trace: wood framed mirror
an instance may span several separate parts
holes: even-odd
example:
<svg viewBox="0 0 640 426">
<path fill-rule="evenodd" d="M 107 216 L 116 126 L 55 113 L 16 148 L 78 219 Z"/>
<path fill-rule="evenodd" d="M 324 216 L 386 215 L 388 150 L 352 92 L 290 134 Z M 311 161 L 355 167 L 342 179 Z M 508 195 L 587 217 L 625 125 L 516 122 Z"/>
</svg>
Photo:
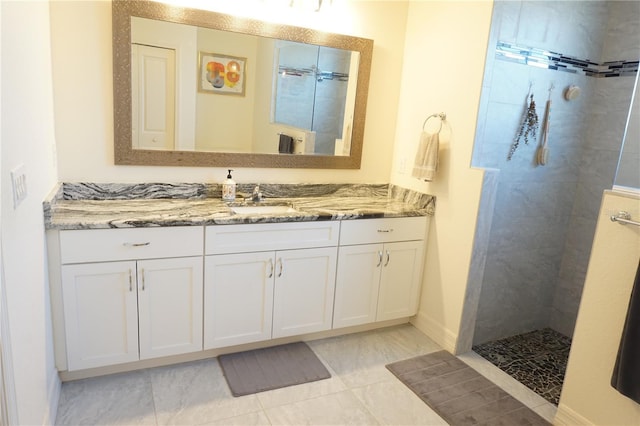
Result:
<svg viewBox="0 0 640 426">
<path fill-rule="evenodd" d="M 373 40 L 236 17 L 215 12 L 178 7 L 153 1 L 130 1 L 114 0 L 112 7 L 113 24 L 114 98 L 114 142 L 115 164 L 120 165 L 352 169 L 360 168 Z M 274 111 L 275 92 L 301 88 L 298 80 L 286 86 L 278 80 L 283 76 L 299 77 L 308 72 L 310 82 L 342 81 L 346 99 L 342 101 L 343 109 L 337 120 L 341 137 L 332 137 L 322 146 L 309 149 L 317 134 L 332 126 L 321 124 L 330 114 L 321 114 L 317 121 L 321 122 L 318 131 L 277 121 Z M 277 62 L 290 42 L 328 50 L 331 57 L 337 51 L 347 51 L 346 70 L 326 70 L 320 65 L 292 68 Z M 151 132 L 147 142 L 137 143 L 146 121 L 140 111 L 146 99 L 149 110 L 160 105 L 172 107 L 174 116 L 163 111 L 158 115 L 174 120 L 168 131 L 174 141 L 158 148 L 152 145 L 163 137 L 155 138 Z M 147 67 L 134 53 L 138 46 L 151 46 L 169 50 L 175 65 L 175 76 L 166 75 L 162 67 L 155 71 L 153 60 Z M 169 38 L 171 31 L 162 29 L 159 43 L 151 42 L 140 28 L 140 24 L 173 25 L 197 36 L 182 43 Z M 146 83 L 138 84 L 140 72 L 146 72 L 153 77 L 161 76 L 161 81 L 173 81 L 173 97 L 159 99 L 156 95 L 164 90 L 149 90 Z M 280 133 L 306 143 L 306 150 L 279 152 Z M 228 59 L 234 68 L 227 70 L 227 79 L 212 88 L 216 66 Z M 256 136 L 252 142 L 212 124 L 216 120 L 231 124 L 235 130 L 248 130 Z M 251 38 L 245 45 L 266 46 L 266 50 L 244 49 L 236 37 Z M 243 79 L 242 93 L 231 86 Z M 244 75 L 234 74 L 241 64 Z M 223 111 L 233 111 L 232 116 L 225 116 Z M 262 152 L 254 146 L 268 146 Z M 208 130 L 199 134 L 198 130 L 207 126 Z M 230 93 L 211 93 L 226 90 Z M 203 104 L 205 112 L 198 110 Z M 234 91 L 240 95 L 229 96 Z M 334 112 L 340 108 L 329 107 Z"/>
</svg>

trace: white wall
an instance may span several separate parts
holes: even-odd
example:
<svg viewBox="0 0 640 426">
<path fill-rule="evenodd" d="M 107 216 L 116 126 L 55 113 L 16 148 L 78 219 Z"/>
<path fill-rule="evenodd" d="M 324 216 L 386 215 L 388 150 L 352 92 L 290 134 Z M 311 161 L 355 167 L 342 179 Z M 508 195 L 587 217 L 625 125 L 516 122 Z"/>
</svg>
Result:
<svg viewBox="0 0 640 426">
<path fill-rule="evenodd" d="M 610 382 L 640 254 L 640 227 L 612 222 L 608 217 L 620 210 L 628 211 L 636 221 L 640 216 L 640 197 L 625 196 L 611 191 L 605 191 L 601 207 L 570 354 L 563 388 L 555 424 L 640 425 L 640 406 L 611 387 Z"/>
<path fill-rule="evenodd" d="M 446 349 L 454 352 L 461 318 L 482 183 L 482 172 L 470 167 L 491 17 L 492 3 L 488 1 L 472 2 L 434 2 L 412 1 L 409 7 L 401 95 L 397 118 L 396 140 L 391 178 L 392 183 L 436 196 L 436 213 L 431 223 L 421 304 L 416 324 Z M 439 112 L 447 113 L 447 121 L 440 135 L 440 166 L 435 180 L 431 183 L 422 182 L 410 176 L 412 166 L 423 122 L 428 115 Z M 437 130 L 437 120 L 433 119 L 427 124 L 427 130 Z"/>
<path fill-rule="evenodd" d="M 154 167 L 114 166 L 113 161 L 113 122 L 111 18 L 111 3 L 107 1 L 56 1 L 51 3 L 52 19 L 52 41 L 59 181 L 128 182 L 156 181 L 221 182 L 227 174 L 223 168 Z M 280 22 L 374 39 L 374 48 L 361 170 L 235 169 L 234 178 L 239 182 L 331 182 L 388 183 L 390 172 L 400 80 L 398 76 L 402 62 L 407 3 L 394 1 L 338 1 L 328 14 L 323 13 L 282 11 L 276 17 Z M 207 3 L 209 8 L 227 12 L 241 2 L 215 1 Z M 251 12 L 260 8 L 247 8 L 246 4 L 241 12 Z"/>
<path fill-rule="evenodd" d="M 54 125 L 50 52 L 49 7 L 48 2 L 1 2 L 2 60 L 2 137 L 2 190 L 2 246 L 4 277 L 8 309 L 19 422 L 23 424 L 48 424 L 54 421 L 60 385 L 53 361 L 53 356 L 43 218 L 42 201 L 56 182 Z M 24 164 L 27 176 L 28 196 L 17 208 L 13 208 L 10 171 L 19 164 Z"/>
</svg>

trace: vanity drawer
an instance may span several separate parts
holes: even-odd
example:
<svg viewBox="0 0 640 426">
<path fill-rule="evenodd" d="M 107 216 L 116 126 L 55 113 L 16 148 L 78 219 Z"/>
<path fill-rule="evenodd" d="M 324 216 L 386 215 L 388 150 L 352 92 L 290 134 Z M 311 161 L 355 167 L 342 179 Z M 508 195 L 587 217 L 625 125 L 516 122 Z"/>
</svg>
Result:
<svg viewBox="0 0 640 426">
<path fill-rule="evenodd" d="M 227 225 L 207 226 L 205 234 L 205 255 L 218 254 L 306 248 L 338 246 L 339 222 L 335 221 L 278 223 Z"/>
<path fill-rule="evenodd" d="M 340 245 L 349 245 L 375 243 L 381 243 L 395 241 L 400 241 L 421 240 L 425 238 L 427 222 L 427 217 L 420 217 L 386 218 L 349 220 L 342 221 L 340 240 Z"/>
<path fill-rule="evenodd" d="M 66 230 L 60 231 L 60 241 L 61 259 L 63 264 L 76 263 L 113 261 L 192 256 L 203 255 L 203 228 L 199 226 L 187 226 L 185 227 L 142 228 L 114 229 L 76 230 Z"/>
</svg>

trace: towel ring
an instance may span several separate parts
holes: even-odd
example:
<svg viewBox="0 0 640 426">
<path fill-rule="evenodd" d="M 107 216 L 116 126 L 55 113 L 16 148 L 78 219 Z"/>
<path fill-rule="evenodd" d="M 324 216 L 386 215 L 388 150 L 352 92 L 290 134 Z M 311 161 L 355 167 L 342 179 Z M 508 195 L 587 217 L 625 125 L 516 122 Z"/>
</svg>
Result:
<svg viewBox="0 0 640 426">
<path fill-rule="evenodd" d="M 428 121 L 432 118 L 439 118 L 440 120 L 440 125 L 438 130 L 438 134 L 441 131 L 443 123 L 446 119 L 446 113 L 442 112 L 440 113 L 435 113 L 427 117 L 424 122 L 422 128 L 423 132 L 425 130 L 425 126 Z"/>
</svg>

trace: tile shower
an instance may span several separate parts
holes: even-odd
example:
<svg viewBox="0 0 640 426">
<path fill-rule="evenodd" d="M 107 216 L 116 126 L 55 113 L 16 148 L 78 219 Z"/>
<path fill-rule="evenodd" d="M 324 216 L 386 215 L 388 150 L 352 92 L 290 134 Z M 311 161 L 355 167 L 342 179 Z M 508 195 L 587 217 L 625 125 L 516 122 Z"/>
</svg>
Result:
<svg viewBox="0 0 640 426">
<path fill-rule="evenodd" d="M 568 338 L 572 336 L 589 258 L 602 191 L 612 187 L 634 85 L 640 49 L 637 33 L 640 23 L 640 3 L 621 1 L 569 2 L 495 1 L 472 166 L 487 169 L 482 198 L 472 266 L 461 334 L 464 348 L 550 327 Z M 520 124 L 528 91 L 534 94 L 540 125 L 537 136 L 541 134 L 546 100 L 552 100 L 549 131 L 549 158 L 546 166 L 537 166 L 534 161 L 539 137 L 527 144 L 521 143 L 510 161 L 506 159 Z M 579 86 L 582 94 L 576 99 L 567 102 L 562 93 L 571 85 Z M 552 60 L 540 64 L 532 57 L 527 66 L 527 54 L 535 55 L 544 50 Z"/>
</svg>

